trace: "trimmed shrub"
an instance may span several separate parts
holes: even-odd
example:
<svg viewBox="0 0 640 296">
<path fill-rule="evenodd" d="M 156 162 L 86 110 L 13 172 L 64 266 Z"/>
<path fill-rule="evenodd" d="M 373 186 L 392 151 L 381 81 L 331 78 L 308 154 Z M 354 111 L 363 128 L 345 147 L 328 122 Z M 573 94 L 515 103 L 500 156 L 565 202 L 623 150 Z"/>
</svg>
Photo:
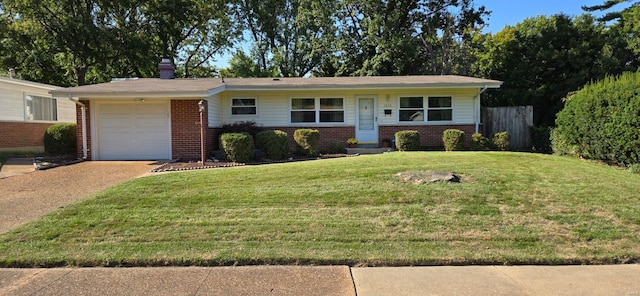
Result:
<svg viewBox="0 0 640 296">
<path fill-rule="evenodd" d="M 283 131 L 279 130 L 269 130 L 257 133 L 255 137 L 256 147 L 263 150 L 266 154 L 267 158 L 274 160 L 279 160 L 288 158 L 290 154 L 289 145 L 289 139 L 287 133 Z"/>
<path fill-rule="evenodd" d="M 574 146 L 570 146 L 568 145 L 566 140 L 557 132 L 557 129 L 552 129 L 550 133 L 550 137 L 551 145 L 553 153 L 560 155 L 573 155 L 577 153 L 577 148 Z"/>
<path fill-rule="evenodd" d="M 396 149 L 399 151 L 416 151 L 420 150 L 420 135 L 418 131 L 414 130 L 406 130 L 404 131 L 399 131 L 395 133 L 396 145 Z"/>
<path fill-rule="evenodd" d="M 477 151 L 485 151 L 490 150 L 490 146 L 491 144 L 488 138 L 479 133 L 474 133 L 472 136 L 472 144 L 471 146 L 472 150 Z"/>
<path fill-rule="evenodd" d="M 254 136 L 258 133 L 264 130 L 263 128 L 259 126 L 253 121 L 241 121 L 236 123 L 224 124 L 221 128 L 221 134 L 228 133 L 247 133 L 252 136 Z"/>
<path fill-rule="evenodd" d="M 294 133 L 294 139 L 296 143 L 296 152 L 303 155 L 308 156 L 317 156 L 319 153 L 319 145 L 320 135 L 319 130 L 311 129 L 297 129 Z"/>
<path fill-rule="evenodd" d="M 343 141 L 342 141 L 333 140 L 329 142 L 326 147 L 326 152 L 329 154 L 339 154 L 346 153 L 345 146 Z"/>
<path fill-rule="evenodd" d="M 543 153 L 548 154 L 552 153 L 551 140 L 551 128 L 546 126 L 531 126 L 530 131 L 532 142 L 532 151 L 539 153 Z"/>
<path fill-rule="evenodd" d="M 497 150 L 504 151 L 508 151 L 510 148 L 510 136 L 508 132 L 505 131 L 503 132 L 494 133 L 492 141 L 493 145 Z"/>
<path fill-rule="evenodd" d="M 77 134 L 76 136 L 77 127 L 75 123 L 58 123 L 48 127 L 44 135 L 44 144 L 45 152 L 54 155 L 76 154 L 77 145 Z"/>
<path fill-rule="evenodd" d="M 463 131 L 456 129 L 448 129 L 443 132 L 443 140 L 445 151 L 459 151 L 464 150 L 465 137 L 465 133 Z"/>
<path fill-rule="evenodd" d="M 575 152 L 576 155 L 590 159 L 600 160 L 626 166 L 640 162 L 640 72 L 625 73 L 617 77 L 608 77 L 596 83 L 588 84 L 581 90 L 566 99 L 565 108 L 558 113 L 556 121 L 557 128 L 554 133 L 554 150 L 569 153 Z"/>
<path fill-rule="evenodd" d="M 253 156 L 254 142 L 253 137 L 247 133 L 225 133 L 220 136 L 220 141 L 221 149 L 225 154 L 227 160 L 240 163 L 246 163 L 251 161 Z"/>
</svg>

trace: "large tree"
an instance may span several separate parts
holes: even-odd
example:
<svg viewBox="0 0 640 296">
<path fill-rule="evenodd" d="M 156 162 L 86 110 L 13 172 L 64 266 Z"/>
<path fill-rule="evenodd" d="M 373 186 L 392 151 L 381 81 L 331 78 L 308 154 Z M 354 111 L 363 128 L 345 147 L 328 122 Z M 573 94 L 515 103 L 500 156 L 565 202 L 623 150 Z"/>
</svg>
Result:
<svg viewBox="0 0 640 296">
<path fill-rule="evenodd" d="M 587 82 L 603 78 L 606 74 L 618 74 L 625 70 L 636 69 L 638 64 L 630 55 L 625 46 L 619 46 L 624 40 L 614 31 L 607 30 L 604 24 L 596 22 L 594 17 L 586 14 L 573 19 L 566 15 L 542 16 L 527 19 L 514 26 L 508 26 L 487 41 L 486 51 L 482 59 L 482 68 L 486 71 L 484 76 L 504 81 L 500 91 L 491 94 L 486 103 L 491 106 L 534 105 L 534 123 L 541 125 L 553 125 L 556 113 L 563 107 L 562 99 L 572 92 L 578 90 Z"/>
<path fill-rule="evenodd" d="M 332 54 L 333 37 L 335 32 L 334 17 L 336 1 L 332 0 L 239 0 L 238 18 L 243 20 L 243 24 L 247 31 L 252 43 L 252 55 L 256 59 L 258 68 L 256 72 L 265 73 L 271 73 L 270 66 L 275 66 L 281 76 L 305 76 L 316 70 L 322 62 L 324 58 Z"/>
<path fill-rule="evenodd" d="M 52 82 L 44 76 L 53 75 L 62 69 L 72 78 L 67 81 L 56 81 L 62 85 L 76 85 L 105 81 L 115 76 L 126 76 L 149 77 L 157 75 L 157 62 L 164 57 L 173 59 L 178 67 L 177 76 L 213 76 L 213 56 L 229 48 L 238 33 L 231 18 L 232 3 L 228 1 L 186 0 L 172 1 L 150 0 L 137 1 L 127 0 L 108 1 L 102 0 L 4 0 L 2 14 L 10 23 L 8 37 L 3 37 L 3 51 L 10 53 L 4 64 L 15 63 L 17 68 L 37 69 L 44 75 L 30 75 L 39 81 Z M 46 61 L 47 57 L 53 57 L 53 63 Z"/>
<path fill-rule="evenodd" d="M 323 69 L 326 75 L 396 75 L 419 74 L 466 74 L 471 67 L 472 37 L 484 22 L 483 18 L 489 15 L 483 6 L 476 7 L 472 0 L 401 0 L 397 1 L 375 0 L 342 0 L 340 4 L 338 15 L 339 28 L 337 45 L 339 50 L 331 65 L 325 65 Z"/>
</svg>

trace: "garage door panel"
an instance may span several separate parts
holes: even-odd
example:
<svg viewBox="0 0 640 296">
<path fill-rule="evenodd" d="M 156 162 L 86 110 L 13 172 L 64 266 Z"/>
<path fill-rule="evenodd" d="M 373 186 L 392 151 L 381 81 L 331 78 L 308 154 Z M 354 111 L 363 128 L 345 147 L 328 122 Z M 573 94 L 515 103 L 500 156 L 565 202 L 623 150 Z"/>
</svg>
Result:
<svg viewBox="0 0 640 296">
<path fill-rule="evenodd" d="M 112 104 L 106 103 L 99 105 L 98 110 L 99 159 L 108 160 L 145 160 L 168 159 L 171 155 L 171 145 L 169 103 L 165 102 L 158 103 L 136 102 L 134 103 L 120 103 Z"/>
</svg>

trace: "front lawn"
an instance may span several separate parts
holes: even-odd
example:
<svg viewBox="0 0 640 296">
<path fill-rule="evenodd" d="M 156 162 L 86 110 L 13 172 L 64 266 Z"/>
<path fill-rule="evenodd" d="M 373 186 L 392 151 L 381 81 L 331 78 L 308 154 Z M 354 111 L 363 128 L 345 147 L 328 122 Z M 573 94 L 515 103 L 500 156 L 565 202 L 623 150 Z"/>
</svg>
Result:
<svg viewBox="0 0 640 296">
<path fill-rule="evenodd" d="M 640 255 L 640 176 L 620 169 L 577 159 L 537 154 L 486 152 L 397 152 L 380 155 L 166 174 L 136 179 L 48 215 L 42 219 L 0 236 L 0 266 L 109 266 L 275 264 L 344 264 L 355 265 L 528 264 L 617 263 L 638 262 Z M 418 185 L 401 183 L 393 174 L 412 170 L 450 170 L 462 175 L 462 183 Z"/>
</svg>

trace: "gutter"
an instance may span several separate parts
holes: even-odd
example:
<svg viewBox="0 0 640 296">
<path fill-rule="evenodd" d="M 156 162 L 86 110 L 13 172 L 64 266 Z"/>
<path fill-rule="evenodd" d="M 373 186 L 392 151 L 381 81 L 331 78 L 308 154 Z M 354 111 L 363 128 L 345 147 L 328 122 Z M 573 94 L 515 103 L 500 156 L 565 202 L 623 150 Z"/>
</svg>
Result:
<svg viewBox="0 0 640 296">
<path fill-rule="evenodd" d="M 488 89 L 488 85 L 484 85 L 484 87 L 480 89 L 479 93 L 474 97 L 474 101 L 475 105 L 474 109 L 475 125 L 475 133 L 479 133 L 480 115 L 480 107 L 481 109 L 480 103 L 481 95 Z"/>
<path fill-rule="evenodd" d="M 87 160 L 88 156 L 87 145 L 87 133 L 86 112 L 86 105 L 82 103 L 77 100 L 74 100 L 69 94 L 68 99 L 73 102 L 77 105 L 81 107 L 81 111 L 82 139 L 82 146 L 83 160 Z"/>
</svg>

